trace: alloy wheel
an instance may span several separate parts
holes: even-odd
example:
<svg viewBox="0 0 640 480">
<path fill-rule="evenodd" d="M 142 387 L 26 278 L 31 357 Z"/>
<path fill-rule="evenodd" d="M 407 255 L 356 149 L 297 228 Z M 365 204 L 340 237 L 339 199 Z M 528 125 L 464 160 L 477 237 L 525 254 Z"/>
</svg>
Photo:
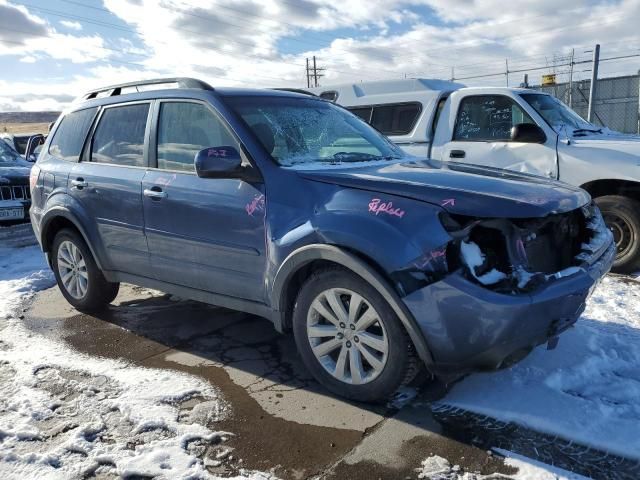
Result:
<svg viewBox="0 0 640 480">
<path fill-rule="evenodd" d="M 307 336 L 315 357 L 328 373 L 341 382 L 356 385 L 369 383 L 379 376 L 383 371 L 388 359 L 389 343 L 383 320 L 375 309 L 365 298 L 350 289 L 332 288 L 320 293 L 311 304 L 307 316 Z"/>
<path fill-rule="evenodd" d="M 66 240 L 60 244 L 57 254 L 57 265 L 60 278 L 65 290 L 75 299 L 81 299 L 86 295 L 88 287 L 88 275 L 86 263 L 81 251 L 73 242 Z"/>
</svg>

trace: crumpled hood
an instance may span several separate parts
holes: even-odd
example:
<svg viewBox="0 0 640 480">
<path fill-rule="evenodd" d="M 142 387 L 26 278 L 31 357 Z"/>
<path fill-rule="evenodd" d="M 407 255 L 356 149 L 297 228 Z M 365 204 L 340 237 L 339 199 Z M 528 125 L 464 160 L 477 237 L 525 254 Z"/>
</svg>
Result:
<svg viewBox="0 0 640 480">
<path fill-rule="evenodd" d="M 535 218 L 570 211 L 587 204 L 590 200 L 589 194 L 584 190 L 550 179 L 495 168 L 451 162 L 427 160 L 387 163 L 357 167 L 297 171 L 299 176 L 311 180 L 419 200 L 440 206 L 451 213 L 481 217 Z"/>
</svg>

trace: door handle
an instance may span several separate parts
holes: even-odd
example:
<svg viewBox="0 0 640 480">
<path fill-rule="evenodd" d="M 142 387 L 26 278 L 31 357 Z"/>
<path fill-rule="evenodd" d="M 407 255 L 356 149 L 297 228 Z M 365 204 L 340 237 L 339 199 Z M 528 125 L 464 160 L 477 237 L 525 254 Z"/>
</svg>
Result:
<svg viewBox="0 0 640 480">
<path fill-rule="evenodd" d="M 451 150 L 450 153 L 450 158 L 465 158 L 466 152 L 462 150 Z"/>
<path fill-rule="evenodd" d="M 162 190 L 157 187 L 153 187 L 150 189 L 144 189 L 143 193 L 144 195 L 145 196 L 155 200 L 159 200 L 167 197 L 167 193 L 162 191 Z"/>
<path fill-rule="evenodd" d="M 78 178 L 71 181 L 72 188 L 74 187 L 78 189 L 80 189 L 84 188 L 88 186 L 88 183 L 82 178 Z"/>
</svg>

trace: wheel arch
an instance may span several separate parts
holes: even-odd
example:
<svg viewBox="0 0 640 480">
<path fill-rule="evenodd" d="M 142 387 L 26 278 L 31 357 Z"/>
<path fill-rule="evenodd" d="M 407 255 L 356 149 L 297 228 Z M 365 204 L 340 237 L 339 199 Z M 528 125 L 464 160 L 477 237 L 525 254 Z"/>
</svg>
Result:
<svg viewBox="0 0 640 480">
<path fill-rule="evenodd" d="M 69 210 L 62 207 L 54 207 L 48 211 L 42 219 L 40 232 L 42 249 L 49 257 L 49 263 L 51 262 L 50 257 L 51 249 L 56 234 L 62 229 L 67 228 L 77 231 L 82 237 L 89 249 L 99 269 L 103 270 L 101 260 L 94 247 L 90 241 L 86 231 L 82 226 L 82 222 Z"/>
<path fill-rule="evenodd" d="M 640 182 L 630 180 L 610 179 L 598 179 L 586 183 L 580 186 L 589 193 L 592 198 L 596 198 L 609 195 L 618 195 L 628 197 L 640 202 Z"/>
<path fill-rule="evenodd" d="M 433 364 L 433 358 L 423 335 L 415 320 L 379 267 L 371 260 L 353 251 L 333 245 L 321 244 L 315 244 L 301 247 L 290 254 L 284 261 L 275 276 L 271 293 L 271 304 L 277 318 L 276 326 L 280 331 L 291 327 L 292 313 L 297 291 L 303 280 L 307 278 L 309 273 L 316 268 L 332 266 L 338 266 L 349 270 L 362 278 L 375 288 L 389 304 L 397 315 L 414 345 L 417 353 L 427 366 Z"/>
</svg>

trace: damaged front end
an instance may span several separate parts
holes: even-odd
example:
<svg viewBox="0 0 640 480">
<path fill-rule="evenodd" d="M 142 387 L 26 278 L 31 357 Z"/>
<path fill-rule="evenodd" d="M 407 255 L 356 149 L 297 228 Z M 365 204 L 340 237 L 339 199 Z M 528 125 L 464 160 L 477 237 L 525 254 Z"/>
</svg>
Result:
<svg viewBox="0 0 640 480">
<path fill-rule="evenodd" d="M 434 358 L 433 373 L 444 376 L 482 369 L 500 368 L 521 359 L 536 346 L 547 342 L 551 348 L 555 346 L 559 334 L 574 324 L 585 308 L 587 299 L 601 278 L 611 267 L 615 254 L 615 247 L 611 233 L 607 228 L 597 207 L 592 204 L 571 211 L 532 219 L 474 218 L 447 213 L 441 213 L 441 222 L 450 236 L 447 244 L 427 254 L 397 275 L 406 291 L 403 300 L 421 328 Z"/>
<path fill-rule="evenodd" d="M 457 259 L 469 279 L 500 293 L 515 294 L 532 292 L 545 283 L 575 274 L 588 268 L 593 257 L 597 257 L 612 241 L 612 234 L 606 227 L 599 210 L 594 203 L 576 210 L 562 214 L 555 214 L 539 219 L 488 219 L 480 220 L 448 215 L 444 223 L 454 240 L 458 253 Z"/>
</svg>

